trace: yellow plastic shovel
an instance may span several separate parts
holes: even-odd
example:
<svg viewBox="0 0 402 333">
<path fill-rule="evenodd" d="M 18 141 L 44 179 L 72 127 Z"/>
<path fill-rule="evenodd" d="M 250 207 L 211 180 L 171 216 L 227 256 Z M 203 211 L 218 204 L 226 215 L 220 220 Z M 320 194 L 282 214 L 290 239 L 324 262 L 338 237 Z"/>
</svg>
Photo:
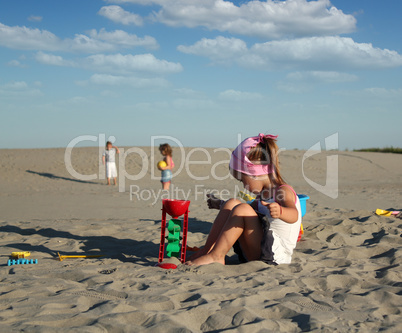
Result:
<svg viewBox="0 0 402 333">
<path fill-rule="evenodd" d="M 28 251 L 21 251 L 19 252 L 12 252 L 11 255 L 13 258 L 17 258 L 17 259 L 29 257 L 32 254 Z"/>
<path fill-rule="evenodd" d="M 58 251 L 57 253 L 59 257 L 59 260 L 62 261 L 65 259 L 70 258 L 97 258 L 105 256 L 103 255 L 60 255 L 60 254 Z"/>
<path fill-rule="evenodd" d="M 397 211 L 388 211 L 380 209 L 376 209 L 376 214 L 382 216 L 387 216 L 396 215 L 401 212 Z"/>
<path fill-rule="evenodd" d="M 241 198 L 248 203 L 253 201 L 254 199 L 255 201 L 255 197 L 252 196 L 242 191 L 238 191 L 240 192 L 238 193 L 240 197 Z"/>
</svg>

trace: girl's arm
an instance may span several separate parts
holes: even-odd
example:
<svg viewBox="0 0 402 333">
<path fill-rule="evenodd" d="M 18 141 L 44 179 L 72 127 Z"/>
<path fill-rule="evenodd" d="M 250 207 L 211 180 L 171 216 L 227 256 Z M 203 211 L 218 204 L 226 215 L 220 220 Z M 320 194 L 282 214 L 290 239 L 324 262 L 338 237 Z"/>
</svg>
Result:
<svg viewBox="0 0 402 333">
<path fill-rule="evenodd" d="M 295 223 L 298 219 L 298 212 L 295 203 L 296 200 L 295 195 L 291 189 L 287 186 L 282 186 L 277 192 L 275 196 L 275 201 L 277 202 L 267 204 L 269 210 L 272 218 L 278 218 L 286 222 L 291 224 Z M 263 205 L 265 203 L 262 201 Z"/>
<path fill-rule="evenodd" d="M 102 162 L 104 166 L 105 164 L 105 155 L 102 156 Z"/>
<path fill-rule="evenodd" d="M 172 157 L 170 156 L 166 156 L 164 160 L 165 160 L 166 164 L 167 164 L 166 167 L 160 168 L 162 170 L 172 169 L 171 167 L 172 165 L 171 160 L 172 162 Z"/>
<path fill-rule="evenodd" d="M 116 149 L 116 153 L 119 154 L 120 152 L 118 147 L 116 146 L 114 146 L 112 147 Z"/>
</svg>

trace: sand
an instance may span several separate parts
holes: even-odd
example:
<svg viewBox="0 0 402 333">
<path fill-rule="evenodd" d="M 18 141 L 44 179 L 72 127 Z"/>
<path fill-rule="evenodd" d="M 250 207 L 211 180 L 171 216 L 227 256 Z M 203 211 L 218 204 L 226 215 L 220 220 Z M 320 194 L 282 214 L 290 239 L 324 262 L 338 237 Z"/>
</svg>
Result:
<svg viewBox="0 0 402 333">
<path fill-rule="evenodd" d="M 402 332 L 402 271 L 401 220 L 393 217 L 381 217 L 374 214 L 375 208 L 402 209 L 402 155 L 347 152 L 324 152 L 311 157 L 304 162 L 304 174 L 314 182 L 325 186 L 327 158 L 337 154 L 339 163 L 339 191 L 337 199 L 330 198 L 313 188 L 302 175 L 303 151 L 286 151 L 280 154 L 284 177 L 297 191 L 310 196 L 303 222 L 305 234 L 295 250 L 292 264 L 273 267 L 257 261 L 239 265 L 233 252 L 229 253 L 226 266 L 216 264 L 199 267 L 178 266 L 177 270 L 165 270 L 156 267 L 160 236 L 161 198 L 144 200 L 147 193 L 158 193 L 160 182 L 152 178 L 150 168 L 142 179 L 125 181 L 125 192 L 119 192 L 119 187 L 105 186 L 105 180 L 78 181 L 67 172 L 64 162 L 64 149 L 23 149 L 19 150 L 0 150 L 1 191 L 0 210 L 0 308 L 1 332 L 144 332 L 299 332 L 303 331 L 324 332 Z M 189 168 L 192 174 L 209 179 L 195 180 L 184 170 L 174 180 L 174 185 L 182 197 L 188 193 L 191 201 L 188 242 L 190 246 L 201 246 L 205 240 L 217 211 L 207 210 L 204 192 L 214 189 L 234 192 L 239 183 L 229 178 L 218 181 L 211 177 L 211 164 L 194 164 Z M 98 172 L 98 148 L 74 148 L 72 162 L 77 171 L 86 175 Z M 38 264 L 6 266 L 12 251 L 29 251 Z M 132 154 L 125 161 L 127 172 L 134 175 L 142 169 L 141 156 Z M 57 260 L 57 252 L 64 254 L 104 254 L 103 258 Z M 212 154 L 212 163 L 227 159 L 227 153 L 206 149 Z M 142 192 L 143 198 L 130 194 L 130 185 L 136 185 Z M 227 172 L 227 166 L 223 164 L 213 170 L 222 178 Z M 199 151 L 190 156 L 192 160 L 206 160 L 205 152 Z M 177 148 L 174 153 L 176 165 L 181 165 Z M 142 148 L 147 157 L 151 155 L 151 148 Z M 187 157 L 192 148 L 186 148 Z"/>
</svg>

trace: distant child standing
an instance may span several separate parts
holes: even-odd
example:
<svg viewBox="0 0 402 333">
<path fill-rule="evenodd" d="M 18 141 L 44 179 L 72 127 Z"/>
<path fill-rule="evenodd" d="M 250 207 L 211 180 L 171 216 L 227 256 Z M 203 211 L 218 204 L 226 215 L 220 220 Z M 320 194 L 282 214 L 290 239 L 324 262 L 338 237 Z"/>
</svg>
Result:
<svg viewBox="0 0 402 333">
<path fill-rule="evenodd" d="M 162 188 L 163 190 L 167 190 L 169 189 L 172 177 L 172 171 L 171 171 L 174 167 L 174 163 L 172 157 L 172 149 L 170 145 L 166 143 L 160 145 L 159 148 L 160 153 L 164 156 L 163 162 L 164 161 L 167 165 L 163 167 L 159 165 L 158 164 L 158 169 L 162 171 L 161 178 Z"/>
<path fill-rule="evenodd" d="M 114 180 L 114 185 L 118 184 L 117 183 L 116 178 L 117 180 L 117 170 L 115 162 L 115 155 L 120 153 L 118 147 L 112 145 L 111 141 L 107 141 L 106 146 L 106 150 L 104 151 L 102 159 L 103 163 L 106 167 L 106 169 L 107 185 L 111 185 L 110 180 L 112 177 Z"/>
</svg>

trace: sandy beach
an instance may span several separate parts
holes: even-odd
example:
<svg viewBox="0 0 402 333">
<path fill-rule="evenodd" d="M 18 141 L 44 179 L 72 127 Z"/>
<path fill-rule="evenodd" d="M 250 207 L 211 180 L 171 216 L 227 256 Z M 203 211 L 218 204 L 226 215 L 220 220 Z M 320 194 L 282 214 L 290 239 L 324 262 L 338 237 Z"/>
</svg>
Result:
<svg viewBox="0 0 402 333">
<path fill-rule="evenodd" d="M 239 265 L 235 253 L 229 252 L 226 266 L 215 264 L 199 267 L 178 266 L 174 271 L 157 268 L 161 218 L 160 182 L 156 177 L 159 173 L 151 162 L 140 180 L 127 179 L 119 186 L 105 186 L 105 179 L 78 180 L 67 171 L 64 160 L 65 149 L 0 149 L 1 188 L 0 211 L 0 308 L 1 332 L 227 332 L 402 332 L 402 284 L 402 219 L 374 215 L 375 208 L 402 210 L 402 155 L 392 154 L 347 152 L 322 152 L 306 159 L 302 168 L 304 151 L 284 151 L 280 156 L 283 175 L 299 194 L 308 194 L 307 212 L 303 219 L 305 234 L 297 246 L 290 265 L 270 266 L 258 261 Z M 173 179 L 172 187 L 179 199 L 190 199 L 188 246 L 201 246 L 205 241 L 217 211 L 207 209 L 205 193 L 214 190 L 232 195 L 241 184 L 231 178 L 216 180 L 211 174 L 224 178 L 227 173 L 227 163 L 211 168 L 215 163 L 228 158 L 227 152 L 208 149 L 192 153 L 192 160 L 206 160 L 205 150 L 211 154 L 211 163 L 189 165 L 190 174 L 184 170 Z M 77 172 L 87 175 L 99 173 L 98 148 L 73 148 L 72 165 Z M 312 187 L 306 178 L 317 184 L 326 185 L 327 159 L 336 155 L 339 163 L 338 198 L 331 198 Z M 31 251 L 31 259 L 38 259 L 38 264 L 6 266 L 12 251 Z M 130 175 L 139 174 L 144 167 L 140 155 L 131 153 L 125 160 L 125 168 Z M 57 251 L 64 255 L 85 254 L 102 254 L 101 258 L 57 260 Z M 178 167 L 183 160 L 176 147 L 173 156 Z M 148 158 L 152 155 L 150 147 L 141 147 Z M 185 148 L 187 156 L 193 149 Z"/>
</svg>

